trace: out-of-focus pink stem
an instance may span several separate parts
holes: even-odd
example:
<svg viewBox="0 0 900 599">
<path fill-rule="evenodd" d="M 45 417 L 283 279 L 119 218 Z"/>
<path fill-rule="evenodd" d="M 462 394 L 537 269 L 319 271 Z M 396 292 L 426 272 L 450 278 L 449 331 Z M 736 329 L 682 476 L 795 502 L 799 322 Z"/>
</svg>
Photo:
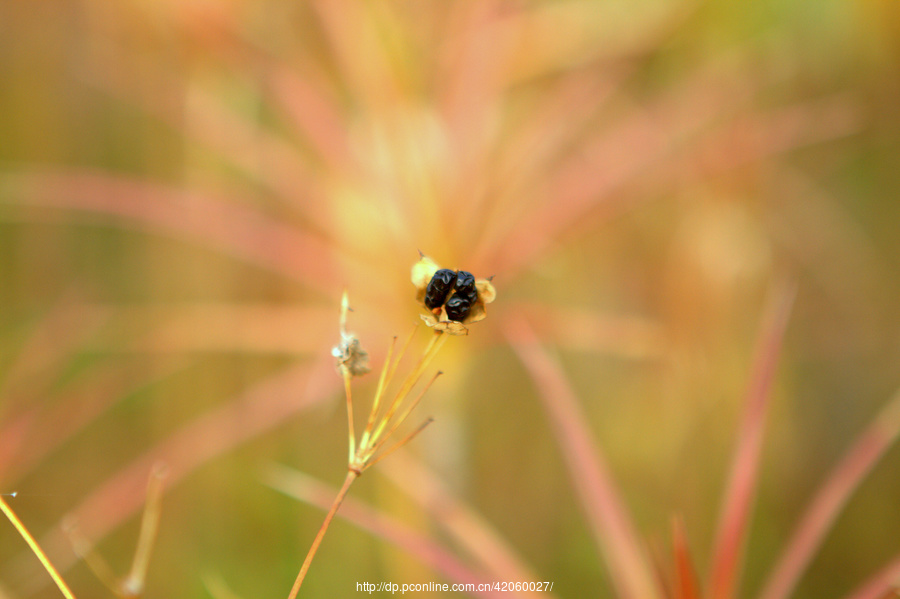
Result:
<svg viewBox="0 0 900 599">
<path fill-rule="evenodd" d="M 215 410 L 205 413 L 120 470 L 99 486 L 64 518 L 75 518 L 86 538 L 96 542 L 142 506 L 145 498 L 146 473 L 161 459 L 169 468 L 169 489 L 201 465 L 266 431 L 298 412 L 313 406 L 331 396 L 335 389 L 333 373 L 314 364 L 303 364 L 268 379 Z M 34 594 L 44 579 L 35 578 L 27 556 L 21 556 L 10 560 L 2 575 L 20 595 Z M 76 560 L 61 525 L 42 539 L 41 545 L 62 572 Z M 317 371 L 327 372 L 327 378 L 314 376 Z M 297 398 L 298 390 L 305 390 L 301 398 Z"/>
<path fill-rule="evenodd" d="M 387 514 L 351 496 L 343 501 L 339 517 L 403 549 L 453 582 L 466 584 L 487 582 L 487 578 L 463 562 L 437 542 Z M 323 509 L 333 506 L 334 488 L 298 471 L 279 466 L 273 466 L 264 476 L 270 486 L 290 496 Z M 479 596 L 511 596 L 503 592 L 474 593 Z"/>
<path fill-rule="evenodd" d="M 738 583 L 741 553 L 744 545 L 757 481 L 762 441 L 766 415 L 777 363 L 796 290 L 794 285 L 784 285 L 773 292 L 762 326 L 740 426 L 739 436 L 730 472 L 730 479 L 723 501 L 721 515 L 713 553 L 708 592 L 709 596 L 718 599 L 729 599 L 733 597 Z"/>
<path fill-rule="evenodd" d="M 900 555 L 897 555 L 883 568 L 872 577 L 848 595 L 846 599 L 885 599 L 896 596 L 900 587 Z"/>
<path fill-rule="evenodd" d="M 576 397 L 563 374 L 561 367 L 541 346 L 531 327 L 524 320 L 511 318 L 507 320 L 506 332 L 511 344 L 536 384 L 552 422 L 569 471 L 593 530 L 594 536 L 609 569 L 618 597 L 633 599 L 649 599 L 660 596 L 649 562 L 643 552 L 633 525 L 599 448 L 586 424 L 587 419 L 581 410 Z"/>
<path fill-rule="evenodd" d="M 864 431 L 818 490 L 776 564 L 761 594 L 762 599 L 783 599 L 790 595 L 800 577 L 821 545 L 822 541 L 851 495 L 889 447 L 895 442 L 900 431 L 900 392 L 899 390 L 871 425 Z"/>
</svg>

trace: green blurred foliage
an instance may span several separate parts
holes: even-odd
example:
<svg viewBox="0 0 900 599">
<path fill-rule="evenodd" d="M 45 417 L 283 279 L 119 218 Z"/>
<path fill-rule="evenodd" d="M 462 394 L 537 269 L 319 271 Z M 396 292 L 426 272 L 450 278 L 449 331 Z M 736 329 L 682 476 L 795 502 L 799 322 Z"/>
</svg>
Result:
<svg viewBox="0 0 900 599">
<path fill-rule="evenodd" d="M 405 335 L 418 318 L 407 274 L 419 248 L 447 265 L 495 276 L 499 299 L 467 338 L 453 339 L 436 363 L 445 372 L 420 409 L 437 420 L 410 448 L 500 533 L 559 597 L 607 596 L 610 583 L 532 380 L 506 343 L 504 319 L 524 310 L 562 362 L 643 536 L 669 548 L 672 515 L 682 516 L 701 572 L 706 572 L 766 291 L 785 276 L 799 283 L 770 413 L 741 592 L 756 593 L 816 486 L 896 388 L 900 350 L 900 201 L 900 2 L 643 2 L 535 1 L 501 2 L 118 2 L 0 2 L 0 492 L 19 491 L 14 508 L 55 559 L 71 563 L 72 551 L 53 534 L 65 515 L 171 439 L 299 364 L 311 380 L 279 389 L 273 405 L 291 405 L 325 387 L 321 401 L 271 418 L 256 434 L 243 435 L 254 407 L 236 409 L 213 429 L 219 448 L 187 470 L 166 494 L 145 597 L 207 597 L 203 581 L 218 578 L 239 597 L 286 594 L 323 514 L 263 485 L 261 471 L 278 462 L 338 485 L 346 465 L 343 402 L 328 354 L 338 335 L 337 300 L 346 285 L 355 310 L 351 317 L 378 368 L 390 335 Z M 810 598 L 845 594 L 900 551 L 900 454 L 894 448 L 858 489 L 794 596 Z M 348 596 L 357 582 L 443 580 L 413 557 L 339 520 L 329 532 L 306 583 L 309 596 Z M 0 528 L 0 596 L 56 597 L 10 526 Z M 421 531 L 436 531 L 435 523 L 375 468 L 350 491 Z M 117 572 L 126 574 L 138 535 L 139 505 L 96 544 Z M 79 598 L 109 595 L 80 563 L 64 572 Z M 281 226 L 326 249 L 300 256 Z M 225 241 L 179 229 L 179 222 L 223 228 Z M 354 390 L 362 407 L 375 389 L 372 374 Z M 108 490 L 108 502 L 141 495 L 133 487 Z M 165 198 L 174 199 L 181 218 L 158 216 Z M 549 96 L 570 109 L 542 112 Z M 554 230 L 554 206 L 568 219 Z M 202 455 L 203 438 L 184 446 Z M 259 224 L 257 237 L 240 227 Z"/>
</svg>

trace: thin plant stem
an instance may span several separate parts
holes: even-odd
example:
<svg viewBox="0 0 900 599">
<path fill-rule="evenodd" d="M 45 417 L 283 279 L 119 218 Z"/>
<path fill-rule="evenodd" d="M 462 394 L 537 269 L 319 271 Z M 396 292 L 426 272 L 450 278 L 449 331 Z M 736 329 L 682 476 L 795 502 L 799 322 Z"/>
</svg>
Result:
<svg viewBox="0 0 900 599">
<path fill-rule="evenodd" d="M 394 484 L 428 515 L 432 521 L 472 558 L 473 563 L 479 564 L 486 574 L 497 580 L 538 580 L 538 575 L 530 570 L 515 550 L 485 518 L 458 496 L 429 468 L 406 452 L 394 453 L 391 461 L 382 466 L 381 474 L 387 474 Z M 553 599 L 551 592 L 544 592 L 541 596 L 547 599 Z"/>
<path fill-rule="evenodd" d="M 428 418 L 418 427 L 400 441 L 399 441 L 376 457 L 368 461 L 365 465 L 366 469 L 376 464 L 395 451 L 408 443 L 428 426 L 433 422 L 433 418 Z"/>
<path fill-rule="evenodd" d="M 543 347 L 530 325 L 522 319 L 509 318 L 506 334 L 518 356 L 536 384 L 557 434 L 566 464 L 594 533 L 594 538 L 610 570 L 613 585 L 618 596 L 636 599 L 652 599 L 660 597 L 662 593 L 651 571 L 633 523 L 600 448 L 586 424 L 586 420 L 576 396 L 564 374 L 560 363 Z"/>
<path fill-rule="evenodd" d="M 455 555 L 447 546 L 431 536 L 413 528 L 392 515 L 349 495 L 342 506 L 338 517 L 397 547 L 451 581 L 461 583 L 478 583 L 484 581 L 484 577 L 479 570 Z M 273 465 L 265 476 L 269 486 L 289 496 L 324 510 L 328 509 L 334 495 L 334 488 L 300 472 L 281 466 Z"/>
<path fill-rule="evenodd" d="M 119 594 L 119 581 L 111 566 L 91 545 L 87 539 L 81 535 L 77 525 L 73 519 L 63 524 L 62 528 L 69 538 L 75 553 L 104 586 L 117 595 Z"/>
<path fill-rule="evenodd" d="M 363 446 L 367 445 L 368 439 L 373 429 L 379 406 L 380 400 L 385 388 L 387 375 L 393 356 L 393 352 L 398 336 L 394 336 L 388 348 L 384 366 L 381 371 L 373 402 L 373 406 L 370 412 L 365 429 L 361 438 L 360 445 Z"/>
<path fill-rule="evenodd" d="M 436 331 L 416 365 L 404 380 L 396 394 L 381 415 L 382 401 L 386 389 L 390 383 L 417 329 L 414 329 L 397 356 L 392 358 L 397 338 L 392 339 L 379 379 L 372 407 L 358 445 L 356 443 L 353 417 L 351 380 L 354 373 L 347 365 L 350 343 L 359 343 L 352 335 L 348 335 L 345 329 L 348 302 L 346 291 L 342 299 L 341 326 L 342 345 L 335 349 L 334 355 L 341 358 L 339 367 L 344 383 L 347 402 L 350 453 L 348 463 L 348 472 L 344 482 L 311 546 L 289 595 L 288 599 L 295 599 L 313 559 L 332 520 L 348 492 L 352 482 L 368 468 L 410 441 L 430 424 L 430 418 L 401 440 L 376 456 L 385 443 L 408 417 L 431 385 L 441 373 L 436 374 L 419 394 L 409 402 L 410 393 L 421 378 L 425 370 L 445 341 L 446 335 L 441 331 Z"/>
<path fill-rule="evenodd" d="M 701 594 L 694 564 L 689 550 L 683 521 L 679 517 L 673 521 L 673 549 L 675 561 L 675 580 L 676 584 L 674 598 L 679 599 L 699 599 Z"/>
<path fill-rule="evenodd" d="M 791 594 L 801 576 L 811 561 L 845 505 L 883 455 L 894 443 L 900 434 L 900 391 L 898 391 L 887 405 L 870 425 L 856 440 L 817 491 L 778 560 L 760 596 L 764 599 L 784 599 Z"/>
<path fill-rule="evenodd" d="M 297 596 L 313 559 L 333 518 L 337 512 L 347 493 L 351 485 L 358 477 L 360 473 L 353 470 L 349 470 L 343 484 L 325 518 L 308 552 L 288 597 L 288 599 L 296 599 Z"/>
<path fill-rule="evenodd" d="M 159 462 L 152 471 L 148 482 L 146 503 L 142 518 L 140 532 L 131 569 L 122 585 L 125 591 L 135 595 L 140 594 L 143 590 L 149 565 L 150 558 L 158 530 L 161 511 L 161 506 L 163 490 L 163 482 L 167 475 L 167 467 Z"/>
<path fill-rule="evenodd" d="M 378 439 L 399 407 L 401 402 L 407 397 L 411 389 L 418 381 L 430 362 L 442 346 L 448 336 L 437 331 L 430 341 L 418 364 L 404 382 L 394 399 L 386 414 L 381 420 L 373 435 L 373 439 Z"/>
<path fill-rule="evenodd" d="M 75 599 L 73 594 L 41 548 L 24 525 L 5 501 L 0 495 L 0 508 L 20 534 L 40 561 L 55 583 L 63 595 L 68 599 Z"/>
<path fill-rule="evenodd" d="M 898 592 L 897 588 L 900 583 L 900 555 L 893 557 L 890 562 L 870 578 L 863 583 L 856 589 L 846 596 L 846 599 L 891 599 L 898 596 Z"/>
<path fill-rule="evenodd" d="M 377 442 L 373 443 L 368 453 L 370 455 L 374 455 L 386 442 L 408 417 L 421 400 L 432 385 L 443 372 L 438 371 L 423 388 L 414 400 L 409 404 L 395 421 L 387 432 Z"/>
<path fill-rule="evenodd" d="M 380 408 L 382 399 L 385 391 L 392 381 L 399 364 L 419 327 L 415 327 L 406 340 L 394 362 L 390 365 L 390 358 L 394 345 L 393 341 L 390 347 L 388 357 L 385 362 L 382 373 L 384 380 L 383 384 L 379 381 L 369 418 L 370 422 L 367 426 L 362 436 L 360 443 L 360 447 L 367 447 L 373 434 L 374 425 Z M 376 439 L 380 432 L 375 432 Z"/>
<path fill-rule="evenodd" d="M 347 407 L 348 425 L 348 447 L 349 451 L 348 458 L 351 462 L 356 452 L 355 443 L 355 436 L 354 421 L 352 403 L 352 396 L 351 375 L 348 368 L 342 365 L 340 368 L 344 384 Z"/>
<path fill-rule="evenodd" d="M 355 433 L 353 412 L 351 380 L 352 376 L 350 370 L 345 363 L 341 363 L 339 368 L 341 373 L 344 385 L 347 408 L 348 426 L 348 460 L 352 461 L 355 453 Z M 348 295 L 346 289 L 342 295 L 339 325 L 342 339 L 346 340 L 348 336 L 346 330 L 347 314 L 350 309 Z"/>
<path fill-rule="evenodd" d="M 730 479 L 724 495 L 709 575 L 709 595 L 718 599 L 729 599 L 735 596 L 741 568 L 741 558 L 746 540 L 756 491 L 762 450 L 762 440 L 778 361 L 796 292 L 796 285 L 786 282 L 772 290 L 760 330 L 750 381 L 744 398 L 744 412 L 739 425 L 738 438 L 730 470 Z"/>
<path fill-rule="evenodd" d="M 329 381 L 309 386 L 309 392 L 294 401 L 284 401 L 299 388 L 305 389 L 319 363 L 320 368 L 332 367 L 332 357 L 328 356 L 316 364 L 299 364 L 233 397 L 219 408 L 206 413 L 175 431 L 101 483 L 63 518 L 91 524 L 86 531 L 91 539 L 104 538 L 116 526 L 143 508 L 146 498 L 147 473 L 159 459 L 165 460 L 169 468 L 168 484 L 172 486 L 215 457 L 268 430 L 292 415 L 319 405 L 333 395 L 334 385 Z M 64 527 L 59 525 L 46 535 L 46 546 L 56 546 L 67 543 Z M 56 557 L 55 565 L 63 570 L 79 559 L 75 552 L 63 552 Z M 237 418 L 242 424 L 240 431 L 233 428 Z"/>
<path fill-rule="evenodd" d="M 80 532 L 76 520 L 72 518 L 62 526 L 68 536 L 74 551 L 102 583 L 117 597 L 131 598 L 142 597 L 150 560 L 159 525 L 163 492 L 163 483 L 169 472 L 167 464 L 160 461 L 153 465 L 147 484 L 147 498 L 142 516 L 139 536 L 130 571 L 124 578 L 120 579 L 116 576 L 111 567 Z"/>
</svg>

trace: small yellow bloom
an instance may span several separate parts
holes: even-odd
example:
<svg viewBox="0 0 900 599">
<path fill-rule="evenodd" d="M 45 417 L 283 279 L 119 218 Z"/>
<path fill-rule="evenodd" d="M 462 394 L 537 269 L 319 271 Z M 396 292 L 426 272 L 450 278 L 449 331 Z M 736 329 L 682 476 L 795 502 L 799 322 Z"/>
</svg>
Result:
<svg viewBox="0 0 900 599">
<path fill-rule="evenodd" d="M 456 276 L 458 271 L 443 271 L 430 257 L 422 255 L 420 260 L 413 265 L 411 273 L 411 280 L 416 289 L 416 301 L 428 310 L 429 314 L 420 316 L 427 325 L 433 329 L 455 335 L 467 334 L 468 330 L 465 325 L 480 321 L 486 317 L 486 304 L 493 302 L 496 296 L 496 291 L 489 279 L 474 279 L 474 290 L 471 282 L 474 278 L 464 270 L 458 272 L 459 278 L 441 293 L 437 284 L 429 288 L 439 271 Z M 460 289 L 461 281 L 468 277 L 468 291 Z M 451 314 L 458 317 L 454 320 L 448 314 L 448 305 Z M 429 291 L 433 294 L 427 298 Z"/>
</svg>

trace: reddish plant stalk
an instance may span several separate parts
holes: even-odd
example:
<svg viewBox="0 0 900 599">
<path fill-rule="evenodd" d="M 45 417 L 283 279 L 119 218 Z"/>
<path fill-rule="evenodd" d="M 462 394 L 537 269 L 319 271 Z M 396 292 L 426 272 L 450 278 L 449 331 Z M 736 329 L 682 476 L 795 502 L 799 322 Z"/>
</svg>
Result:
<svg viewBox="0 0 900 599">
<path fill-rule="evenodd" d="M 309 550 L 288 597 L 288 599 L 296 599 L 298 593 L 313 559 L 332 520 L 339 508 L 348 492 L 351 485 L 359 476 L 359 472 L 353 470 L 349 470 L 343 484 L 325 518 Z"/>
</svg>

